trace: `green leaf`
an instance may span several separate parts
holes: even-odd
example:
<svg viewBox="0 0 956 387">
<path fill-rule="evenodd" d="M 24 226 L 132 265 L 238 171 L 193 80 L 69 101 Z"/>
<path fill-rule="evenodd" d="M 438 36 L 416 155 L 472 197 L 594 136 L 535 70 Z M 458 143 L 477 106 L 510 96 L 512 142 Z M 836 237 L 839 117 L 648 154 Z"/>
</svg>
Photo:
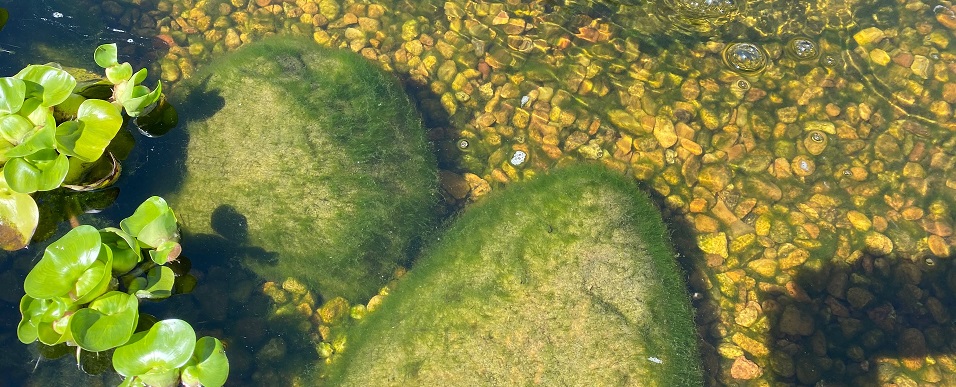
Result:
<svg viewBox="0 0 956 387">
<path fill-rule="evenodd" d="M 100 235 L 96 228 L 88 225 L 82 225 L 73 229 L 45 249 L 44 254 L 38 263 L 28 274 L 24 282 L 24 289 L 27 295 L 36 299 L 45 299 L 63 296 L 67 295 L 74 287 L 77 281 L 89 267 L 97 261 L 102 247 Z"/>
<path fill-rule="evenodd" d="M 43 125 L 37 126 L 31 125 L 31 131 L 13 148 L 6 152 L 6 157 L 11 158 L 29 156 L 43 150 L 53 150 L 55 147 L 55 134 L 56 132 L 55 123 L 52 119 L 52 115 L 50 115 L 50 123 L 53 125 Z"/>
<path fill-rule="evenodd" d="M 109 285 L 112 278 L 112 252 L 110 248 L 106 246 L 102 246 L 97 259 L 77 280 L 73 291 L 69 294 L 75 298 L 75 303 L 80 304 L 86 304 L 103 294 L 109 289 Z"/>
<path fill-rule="evenodd" d="M 105 72 L 108 80 L 114 84 L 118 84 L 122 82 L 128 81 L 133 75 L 132 66 L 128 62 L 124 62 L 124 63 L 107 67 Z"/>
<path fill-rule="evenodd" d="M 94 61 L 101 67 L 105 69 L 118 64 L 117 59 L 117 45 L 115 44 L 104 44 L 97 47 L 94 52 Z"/>
<path fill-rule="evenodd" d="M 20 109 L 26 96 L 26 86 L 22 80 L 11 77 L 0 78 L 0 115 L 17 113 Z"/>
<path fill-rule="evenodd" d="M 229 373 L 229 366 L 223 345 L 218 339 L 207 336 L 198 340 L 192 357 L 183 370 L 182 375 L 182 380 L 184 385 L 201 385 L 207 387 L 218 387 L 224 385 Z"/>
<path fill-rule="evenodd" d="M 0 116 L 0 136 L 2 136 L 4 140 L 13 144 L 20 144 L 26 137 L 32 133 L 34 126 L 32 122 L 23 116 L 15 114 Z"/>
<path fill-rule="evenodd" d="M 56 344 L 64 338 L 63 331 L 57 332 L 53 325 L 69 320 L 70 314 L 77 307 L 62 297 L 38 300 L 25 294 L 20 300 L 20 323 L 17 327 L 17 338 L 24 344 L 32 343 L 38 339 L 45 344 L 51 345 Z"/>
<path fill-rule="evenodd" d="M 115 106 L 104 100 L 87 99 L 81 104 L 78 110 L 76 121 L 67 121 L 59 125 L 56 129 L 56 146 L 59 151 L 79 158 L 90 163 L 98 159 L 122 126 L 123 120 L 121 113 Z"/>
<path fill-rule="evenodd" d="M 27 246 L 37 227 L 39 220 L 39 211 L 36 202 L 29 194 L 19 193 L 10 189 L 2 175 L 0 175 L 0 248 L 9 251 L 17 250 Z"/>
<path fill-rule="evenodd" d="M 109 227 L 100 230 L 101 239 L 103 244 L 109 247 L 113 253 L 113 259 L 112 270 L 114 275 L 121 275 L 126 273 L 133 269 L 142 259 L 139 245 L 135 238 L 118 228 Z"/>
<path fill-rule="evenodd" d="M 165 373 L 175 369 L 178 377 L 178 368 L 187 363 L 193 354 L 196 344 L 196 337 L 193 328 L 184 321 L 176 319 L 169 319 L 157 322 L 149 330 L 134 334 L 128 343 L 116 349 L 113 355 L 113 365 L 116 371 L 126 377 Z"/>
<path fill-rule="evenodd" d="M 42 90 L 42 95 L 38 96 L 41 102 L 41 106 L 48 107 L 54 106 L 64 101 L 71 93 L 76 84 L 75 78 L 64 70 L 47 65 L 29 65 L 14 76 L 21 80 L 33 82 L 41 86 Z"/>
<path fill-rule="evenodd" d="M 133 88 L 131 98 L 122 102 L 123 105 L 128 115 L 132 117 L 137 117 L 148 107 L 152 104 L 158 101 L 162 93 L 161 83 L 158 82 L 156 88 L 151 92 L 148 91 L 149 89 L 143 86 L 137 86 Z"/>
<path fill-rule="evenodd" d="M 57 188 L 64 180 L 69 168 L 69 163 L 66 155 L 58 154 L 55 150 L 49 149 L 40 151 L 25 157 L 19 157 L 8 160 L 3 169 L 4 177 L 12 190 L 22 193 L 30 193 L 38 191 L 47 191 Z"/>
<path fill-rule="evenodd" d="M 157 247 L 168 241 L 179 241 L 177 220 L 173 211 L 168 206 L 165 200 L 158 196 L 154 196 L 149 198 L 140 205 L 131 216 L 121 221 L 120 226 L 122 230 L 137 238 L 145 247 Z"/>
<path fill-rule="evenodd" d="M 181 253 L 182 249 L 180 244 L 178 242 L 171 240 L 167 240 L 153 250 L 148 251 L 152 261 L 159 265 L 164 265 L 177 259 Z"/>
<path fill-rule="evenodd" d="M 98 352 L 121 346 L 129 341 L 134 332 L 137 323 L 138 313 L 138 301 L 136 297 L 117 291 L 113 291 L 103 295 L 90 303 L 89 307 L 78 310 L 72 317 L 69 326 L 74 341 L 82 349 L 93 352 Z"/>
<path fill-rule="evenodd" d="M 133 75 L 131 80 L 129 81 L 133 85 L 137 85 L 141 83 L 146 79 L 147 75 L 147 70 L 148 69 L 144 68 L 138 71 Z"/>
<path fill-rule="evenodd" d="M 175 282 L 175 274 L 171 268 L 164 266 L 157 266 L 152 268 L 148 271 L 145 285 L 141 283 L 136 285 L 137 288 L 142 286 L 142 288 L 134 290 L 132 285 L 130 291 L 137 297 L 143 299 L 160 299 L 169 297 L 172 293 L 171 291 Z"/>
</svg>

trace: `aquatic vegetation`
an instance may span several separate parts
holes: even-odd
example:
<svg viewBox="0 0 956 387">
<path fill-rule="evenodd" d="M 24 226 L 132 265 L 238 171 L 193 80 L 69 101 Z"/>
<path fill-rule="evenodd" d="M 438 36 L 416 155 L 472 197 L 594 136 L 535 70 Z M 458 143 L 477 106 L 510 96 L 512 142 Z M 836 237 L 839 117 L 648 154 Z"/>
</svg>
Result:
<svg viewBox="0 0 956 387">
<path fill-rule="evenodd" d="M 330 366 L 328 386 L 373 385 L 385 380 L 401 380 L 403 384 L 468 385 L 496 384 L 593 385 L 638 383 L 642 385 L 679 386 L 703 386 L 692 311 L 666 230 L 653 203 L 624 176 L 597 165 L 579 165 L 555 170 L 495 192 L 465 210 L 423 254 L 376 310 L 355 323 Z"/>
<path fill-rule="evenodd" d="M 152 90 L 139 84 L 145 79 L 148 70 L 142 69 L 135 73 L 128 62 L 118 63 L 115 43 L 97 47 L 94 54 L 95 62 L 105 69 L 106 79 L 77 82 L 76 78 L 57 64 L 29 65 L 13 76 L 0 78 L 0 162 L 2 166 L 0 182 L 0 247 L 6 250 L 16 250 L 28 244 L 39 223 L 39 210 L 31 194 L 63 187 L 76 191 L 96 190 L 110 185 L 118 178 L 120 167 L 115 153 L 120 153 L 126 137 L 118 135 L 124 124 L 124 116 L 137 117 L 147 112 L 168 113 L 153 108 L 161 96 L 161 85 Z"/>
<path fill-rule="evenodd" d="M 324 300 L 340 296 L 354 303 L 371 297 L 389 278 L 397 266 L 409 260 L 419 240 L 433 228 L 437 181 L 435 162 L 417 111 L 394 78 L 352 52 L 321 47 L 311 41 L 285 37 L 253 43 L 211 64 L 175 92 L 186 101 L 181 110 L 189 138 L 185 148 L 184 174 L 170 179 L 184 179 L 168 196 L 172 205 L 190 216 L 183 219 L 184 245 L 188 247 L 191 235 L 220 235 L 241 246 L 254 247 L 265 254 L 241 253 L 233 259 L 267 281 L 281 281 L 290 276 L 298 279 Z M 215 214 L 227 207 L 246 229 L 236 233 L 237 221 L 219 227 Z"/>
<path fill-rule="evenodd" d="M 36 341 L 49 346 L 65 343 L 77 347 L 77 363 L 82 351 L 101 352 L 116 348 L 113 357 L 114 368 L 127 378 L 123 385 L 170 385 L 181 379 L 186 385 L 218 386 L 224 384 L 228 370 L 228 363 L 221 343 L 216 338 L 204 337 L 197 342 L 191 326 L 180 320 L 166 320 L 155 323 L 145 331 L 136 333 L 143 321 L 139 312 L 139 299 L 164 299 L 172 294 L 177 278 L 172 269 L 165 265 L 176 260 L 180 254 L 179 237 L 176 216 L 161 197 L 152 197 L 137 208 L 133 215 L 121 221 L 119 229 L 110 227 L 98 230 L 88 225 L 77 226 L 46 248 L 42 257 L 23 281 L 25 293 L 20 303 L 21 320 L 17 328 L 17 336 L 25 345 Z"/>
<path fill-rule="evenodd" d="M 1 32 L 4 26 L 5 26 L 7 21 L 9 18 L 9 12 L 4 8 L 0 8 L 0 30 Z"/>
</svg>

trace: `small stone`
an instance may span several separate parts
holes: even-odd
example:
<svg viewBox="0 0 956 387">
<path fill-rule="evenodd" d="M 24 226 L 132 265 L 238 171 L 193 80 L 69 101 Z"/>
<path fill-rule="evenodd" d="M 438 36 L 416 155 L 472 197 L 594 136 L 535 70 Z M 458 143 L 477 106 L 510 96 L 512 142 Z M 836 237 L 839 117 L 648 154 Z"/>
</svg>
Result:
<svg viewBox="0 0 956 387">
<path fill-rule="evenodd" d="M 698 235 L 697 239 L 699 248 L 705 253 L 718 255 L 726 259 L 729 257 L 727 237 L 725 233 L 721 232 L 714 233 Z"/>
<path fill-rule="evenodd" d="M 935 256 L 940 257 L 949 257 L 951 252 L 950 246 L 943 238 L 937 235 L 929 235 L 927 238 L 927 243 L 930 250 Z"/>
<path fill-rule="evenodd" d="M 885 66 L 891 62 L 891 58 L 887 52 L 881 49 L 876 49 L 872 50 L 868 53 L 872 62 L 881 66 Z"/>
<path fill-rule="evenodd" d="M 780 318 L 779 324 L 779 328 L 782 333 L 793 335 L 797 335 L 810 336 L 814 330 L 814 322 L 812 317 L 805 314 L 793 305 L 787 305 L 784 310 Z"/>
<path fill-rule="evenodd" d="M 731 368 L 731 376 L 736 379 L 747 380 L 755 379 L 761 375 L 763 371 L 757 364 L 742 356 L 741 356 L 736 358 Z"/>
<path fill-rule="evenodd" d="M 301 296 L 308 292 L 308 290 L 305 285 L 296 279 L 291 277 L 287 277 L 282 284 L 282 289 L 294 295 Z"/>
<path fill-rule="evenodd" d="M 629 113 L 623 110 L 612 110 L 608 113 L 608 117 L 612 124 L 613 124 L 622 130 L 631 134 L 635 134 L 639 135 L 646 132 L 638 121 Z"/>
<path fill-rule="evenodd" d="M 798 115 L 798 110 L 796 106 L 791 106 L 783 108 L 777 110 L 776 113 L 779 121 L 783 123 L 793 123 L 797 121 Z"/>
<path fill-rule="evenodd" d="M 769 353 L 769 350 L 766 345 L 748 336 L 741 333 L 735 333 L 732 337 L 732 341 L 746 352 L 758 358 L 766 357 Z"/>
<path fill-rule="evenodd" d="M 899 338 L 898 349 L 904 367 L 912 371 L 918 370 L 923 367 L 925 358 L 927 354 L 927 347 L 924 335 L 919 329 L 913 328 L 906 328 Z"/>
<path fill-rule="evenodd" d="M 929 73 L 930 63 L 928 58 L 922 55 L 915 55 L 912 63 L 910 68 L 913 73 L 921 78 L 926 79 L 930 77 Z"/>
<path fill-rule="evenodd" d="M 735 318 L 735 322 L 739 325 L 746 327 L 750 327 L 752 325 L 758 320 L 761 315 L 761 308 L 759 304 L 755 302 L 750 302 L 739 312 L 738 312 Z"/>
<path fill-rule="evenodd" d="M 878 255 L 888 255 L 893 251 L 894 247 L 893 241 L 885 235 L 878 232 L 872 231 L 867 234 L 865 238 L 865 245 L 871 253 Z"/>
<path fill-rule="evenodd" d="M 344 317 L 348 315 L 350 308 L 347 300 L 341 297 L 336 297 L 326 303 L 317 311 L 322 320 L 323 324 L 328 325 L 335 325 Z"/>
<path fill-rule="evenodd" d="M 784 270 L 791 268 L 797 267 L 801 265 L 808 260 L 809 256 L 809 251 L 798 248 L 790 252 L 783 257 L 780 261 L 780 268 Z"/>
<path fill-rule="evenodd" d="M 654 128 L 653 133 L 662 148 L 668 148 L 677 143 L 678 137 L 673 124 L 670 120 L 662 116 L 658 116 Z"/>
<path fill-rule="evenodd" d="M 756 273 L 764 277 L 769 278 L 773 278 L 777 273 L 777 261 L 772 259 L 759 259 L 749 262 L 747 266 Z"/>
<path fill-rule="evenodd" d="M 270 5 L 272 1 L 273 0 L 255 0 L 256 4 L 260 7 L 265 7 Z"/>
<path fill-rule="evenodd" d="M 876 27 L 870 27 L 860 31 L 853 35 L 854 40 L 861 46 L 867 46 L 873 44 L 878 43 L 883 40 L 886 36 L 884 32 L 880 29 Z"/>
<path fill-rule="evenodd" d="M 453 197 L 458 200 L 464 199 L 470 193 L 471 188 L 467 180 L 462 177 L 462 176 L 450 171 L 440 170 L 439 173 L 439 180 L 442 188 Z"/>
<path fill-rule="evenodd" d="M 468 183 L 470 187 L 470 191 L 471 193 L 470 198 L 473 200 L 483 196 L 490 192 L 491 190 L 490 184 L 487 181 L 476 175 L 471 173 L 466 173 L 462 175 Z"/>
<path fill-rule="evenodd" d="M 853 308 L 857 310 L 861 310 L 867 305 L 874 299 L 874 295 L 865 289 L 858 287 L 852 287 L 847 290 L 847 300 Z"/>
<path fill-rule="evenodd" d="M 864 214 L 858 211 L 852 210 L 847 213 L 847 217 L 853 227 L 858 230 L 863 231 L 868 231 L 872 227 L 872 223 L 868 217 Z"/>
</svg>

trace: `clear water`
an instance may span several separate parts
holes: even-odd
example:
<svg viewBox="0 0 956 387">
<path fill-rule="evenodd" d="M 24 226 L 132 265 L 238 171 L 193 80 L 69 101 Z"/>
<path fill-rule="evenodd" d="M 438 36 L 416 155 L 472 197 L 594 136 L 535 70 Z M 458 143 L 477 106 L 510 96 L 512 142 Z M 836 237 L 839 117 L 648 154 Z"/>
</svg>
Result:
<svg viewBox="0 0 956 387">
<path fill-rule="evenodd" d="M 956 184 L 952 103 L 956 103 L 956 10 L 949 2 L 820 0 L 816 1 L 500 1 L 348 2 L 326 22 L 306 17 L 306 0 L 263 9 L 253 1 L 48 1 L 0 1 L 0 5 L 17 12 L 0 35 L 0 70 L 9 75 L 36 59 L 90 68 L 92 48 L 103 42 L 119 42 L 127 59 L 159 76 L 164 66 L 177 68 L 166 84 L 230 49 L 222 36 L 198 31 L 208 23 L 210 31 L 233 29 L 253 40 L 270 33 L 293 33 L 361 52 L 396 73 L 419 104 L 435 142 L 442 169 L 481 176 L 496 188 L 563 163 L 594 159 L 634 176 L 659 202 L 673 228 L 697 308 L 705 366 L 712 383 L 738 385 L 951 385 L 956 384 L 953 314 L 956 273 L 951 264 Z M 268 320 L 271 306 L 256 279 L 222 264 L 214 252 L 237 248 L 216 239 L 190 255 L 205 287 L 155 306 L 155 314 L 185 318 L 203 332 L 225 338 L 235 371 L 229 383 L 239 385 L 298 380 L 283 371 L 321 363 L 307 333 L 294 334 L 296 323 Z M 3 258 L 2 331 L 5 349 L 0 365 L 16 384 L 94 384 L 101 379 L 81 375 L 70 358 L 38 361 L 36 347 L 19 345 L 14 334 L 22 277 L 42 245 Z M 157 139 L 139 138 L 137 149 L 124 164 L 129 175 L 118 183 L 120 199 L 101 213 L 80 218 L 86 222 L 107 224 L 122 218 L 149 194 L 136 182 L 177 168 L 164 164 L 176 135 Z M 354 36 L 357 24 L 335 23 L 349 13 L 378 20 L 380 35 Z M 439 67 L 447 56 L 460 73 L 475 69 L 465 83 L 443 75 Z M 489 85 L 501 93 L 489 112 L 482 85 Z M 274 350 L 279 336 L 286 356 L 271 357 L 263 352 Z M 535 111 L 546 116 L 545 126 L 533 124 Z M 242 24 L 231 17 L 238 11 L 250 15 Z M 508 166 L 519 150 L 527 161 Z M 227 300 L 251 295 L 253 301 L 239 304 Z M 388 11 L 373 18 L 378 5 Z M 505 120 L 493 116 L 508 110 Z"/>
</svg>

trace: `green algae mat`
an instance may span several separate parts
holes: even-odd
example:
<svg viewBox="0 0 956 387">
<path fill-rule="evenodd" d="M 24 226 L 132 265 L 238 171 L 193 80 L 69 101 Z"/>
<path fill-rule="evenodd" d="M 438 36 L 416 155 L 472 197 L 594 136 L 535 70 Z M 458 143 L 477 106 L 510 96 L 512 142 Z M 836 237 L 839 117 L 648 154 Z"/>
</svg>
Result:
<svg viewBox="0 0 956 387">
<path fill-rule="evenodd" d="M 191 234 L 218 234 L 245 248 L 238 258 L 241 264 L 265 279 L 279 281 L 293 275 L 326 298 L 341 296 L 354 301 L 368 299 L 390 278 L 396 266 L 412 251 L 421 235 L 432 227 L 437 180 L 436 167 L 417 112 L 396 80 L 354 53 L 323 48 L 310 41 L 284 38 L 263 41 L 216 60 L 175 91 L 177 96 L 185 99 L 181 113 L 189 139 L 186 149 L 185 177 L 179 190 L 170 197 L 170 203 L 180 216 L 184 231 Z"/>
<path fill-rule="evenodd" d="M 560 170 L 494 193 L 481 202 L 467 209 L 422 256 L 384 304 L 351 332 L 345 352 L 333 362 L 328 385 L 437 385 L 446 386 L 509 385 L 601 385 L 702 386 L 696 335 L 690 304 L 668 235 L 657 209 L 627 178 L 591 164 Z"/>
</svg>

